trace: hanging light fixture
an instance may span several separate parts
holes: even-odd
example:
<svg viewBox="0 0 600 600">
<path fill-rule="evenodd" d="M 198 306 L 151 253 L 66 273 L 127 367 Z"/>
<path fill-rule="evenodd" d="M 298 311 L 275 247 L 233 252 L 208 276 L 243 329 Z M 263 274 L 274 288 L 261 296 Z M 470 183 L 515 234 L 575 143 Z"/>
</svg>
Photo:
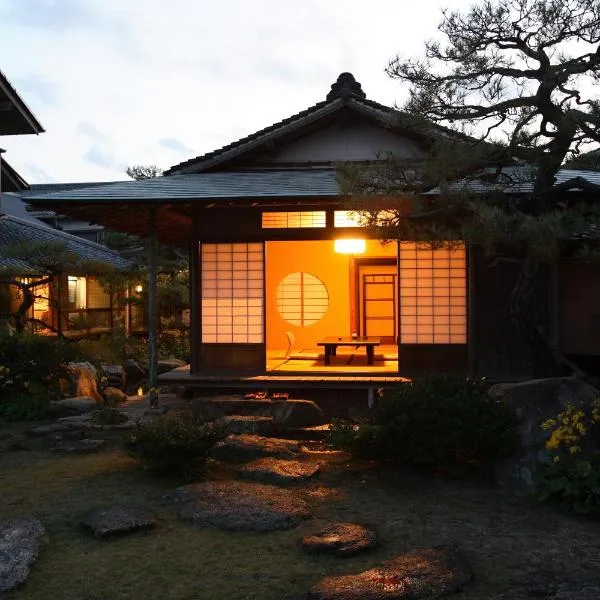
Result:
<svg viewBox="0 0 600 600">
<path fill-rule="evenodd" d="M 363 254 L 366 250 L 366 241 L 363 239 L 356 239 L 342 238 L 334 240 L 334 250 L 336 253 L 347 254 Z"/>
</svg>

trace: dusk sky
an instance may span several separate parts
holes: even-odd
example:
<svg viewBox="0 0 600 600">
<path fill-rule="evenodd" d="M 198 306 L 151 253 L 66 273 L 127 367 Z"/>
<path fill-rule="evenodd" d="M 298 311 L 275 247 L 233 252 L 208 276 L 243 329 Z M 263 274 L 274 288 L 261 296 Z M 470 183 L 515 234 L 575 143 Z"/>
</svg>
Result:
<svg viewBox="0 0 600 600">
<path fill-rule="evenodd" d="M 227 144 L 323 100 L 340 72 L 352 71 L 369 98 L 391 105 L 403 101 L 407 89 L 387 77 L 383 69 L 395 54 L 411 55 L 421 53 L 423 40 L 435 35 L 442 7 L 464 8 L 472 3 L 465 0 L 421 0 L 417 2 L 383 0 L 153 0 L 0 0 L 0 67 L 47 131 L 39 136 L 2 136 L 0 146 L 7 150 L 5 157 L 29 183 L 124 180 L 126 165 L 156 163 L 161 169 Z"/>
</svg>

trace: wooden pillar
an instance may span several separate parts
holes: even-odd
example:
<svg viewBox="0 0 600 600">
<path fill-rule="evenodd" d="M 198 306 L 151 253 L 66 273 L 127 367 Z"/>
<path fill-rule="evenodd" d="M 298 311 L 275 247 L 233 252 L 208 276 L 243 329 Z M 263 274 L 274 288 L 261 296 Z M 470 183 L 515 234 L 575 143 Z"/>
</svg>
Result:
<svg viewBox="0 0 600 600">
<path fill-rule="evenodd" d="M 202 297 L 201 297 L 200 274 L 200 246 L 197 240 L 193 239 L 190 244 L 189 251 L 189 285 L 190 323 L 189 330 L 191 351 L 190 372 L 197 373 L 200 369 L 201 321 L 201 317 L 200 313 Z"/>
<path fill-rule="evenodd" d="M 150 407 L 154 408 L 158 406 L 158 396 L 157 385 L 158 369 L 157 364 L 158 360 L 157 347 L 157 325 L 158 321 L 157 310 L 157 247 L 156 224 L 156 206 L 151 206 L 149 212 L 149 233 L 148 256 L 148 325 L 149 347 L 149 395 Z"/>
</svg>

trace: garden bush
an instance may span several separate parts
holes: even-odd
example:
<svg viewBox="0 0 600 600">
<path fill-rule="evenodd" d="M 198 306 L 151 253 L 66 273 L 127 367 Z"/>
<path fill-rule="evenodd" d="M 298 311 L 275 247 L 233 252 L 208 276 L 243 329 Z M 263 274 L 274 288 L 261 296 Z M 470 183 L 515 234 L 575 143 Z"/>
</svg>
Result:
<svg viewBox="0 0 600 600">
<path fill-rule="evenodd" d="M 487 384 L 482 380 L 443 375 L 426 376 L 384 391 L 372 418 L 356 422 L 334 421 L 330 436 L 332 444 L 350 451 L 356 455 L 371 458 L 390 458 L 401 462 L 435 468 L 446 468 L 456 464 L 482 466 L 499 456 L 511 453 L 517 444 L 517 418 L 507 407 L 487 393 Z"/>
<path fill-rule="evenodd" d="M 174 475 L 190 481 L 202 476 L 210 451 L 214 445 L 226 436 L 226 432 L 210 423 L 205 422 L 189 414 L 182 415 L 165 415 L 146 423 L 139 424 L 131 435 L 127 442 L 127 447 L 132 455 L 140 460 L 143 467 L 153 473 L 167 475 Z"/>
<path fill-rule="evenodd" d="M 9 420 L 29 420 L 41 418 L 46 414 L 50 401 L 62 397 L 62 382 L 68 378 L 66 364 L 81 359 L 81 353 L 76 344 L 62 339 L 29 334 L 17 334 L 0 333 L 0 417 Z"/>
<path fill-rule="evenodd" d="M 591 407 L 576 407 L 571 401 L 556 417 L 546 420 L 541 426 L 550 434 L 546 444 L 548 460 L 540 487 L 540 500 L 557 500 L 565 510 L 583 514 L 600 512 L 600 400 L 596 400 Z"/>
</svg>

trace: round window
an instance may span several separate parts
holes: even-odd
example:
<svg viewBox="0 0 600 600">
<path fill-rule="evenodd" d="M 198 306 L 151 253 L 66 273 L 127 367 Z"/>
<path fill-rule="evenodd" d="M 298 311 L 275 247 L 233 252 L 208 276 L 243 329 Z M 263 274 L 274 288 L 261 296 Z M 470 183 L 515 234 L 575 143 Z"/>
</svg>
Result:
<svg viewBox="0 0 600 600">
<path fill-rule="evenodd" d="M 303 272 L 296 272 L 287 275 L 281 280 L 276 289 L 276 306 L 281 316 L 286 322 L 299 327 L 314 325 L 322 318 L 327 310 L 329 302 L 327 288 L 319 278 L 309 273 Z"/>
</svg>

